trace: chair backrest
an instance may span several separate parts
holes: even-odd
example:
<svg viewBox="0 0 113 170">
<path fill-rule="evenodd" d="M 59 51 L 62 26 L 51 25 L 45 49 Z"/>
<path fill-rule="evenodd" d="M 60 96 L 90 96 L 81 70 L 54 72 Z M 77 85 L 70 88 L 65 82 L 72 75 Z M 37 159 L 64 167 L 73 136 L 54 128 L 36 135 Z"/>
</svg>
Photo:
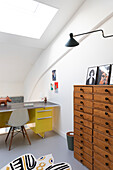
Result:
<svg viewBox="0 0 113 170">
<path fill-rule="evenodd" d="M 21 126 L 27 123 L 29 120 L 28 110 L 26 109 L 18 109 L 16 110 L 15 110 L 12 112 L 8 122 L 8 125 L 15 127 Z"/>
</svg>

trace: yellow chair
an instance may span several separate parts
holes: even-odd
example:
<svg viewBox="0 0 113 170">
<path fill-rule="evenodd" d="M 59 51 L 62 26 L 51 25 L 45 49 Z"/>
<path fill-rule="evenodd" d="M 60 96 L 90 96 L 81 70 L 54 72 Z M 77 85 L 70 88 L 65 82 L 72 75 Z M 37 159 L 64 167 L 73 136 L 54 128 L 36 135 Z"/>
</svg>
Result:
<svg viewBox="0 0 113 170">
<path fill-rule="evenodd" d="M 11 126 L 8 133 L 6 138 L 5 141 L 6 143 L 7 141 L 7 140 L 11 131 L 12 131 L 10 142 L 9 147 L 9 151 L 11 148 L 12 142 L 13 136 L 14 138 L 14 133 L 15 131 L 20 132 L 24 133 L 23 134 L 23 137 L 25 137 L 25 134 L 27 138 L 30 145 L 31 145 L 31 143 L 26 130 L 25 129 L 24 125 L 29 121 L 29 119 L 28 110 L 26 109 L 18 109 L 16 110 L 15 110 L 12 112 L 8 122 L 7 125 Z"/>
</svg>

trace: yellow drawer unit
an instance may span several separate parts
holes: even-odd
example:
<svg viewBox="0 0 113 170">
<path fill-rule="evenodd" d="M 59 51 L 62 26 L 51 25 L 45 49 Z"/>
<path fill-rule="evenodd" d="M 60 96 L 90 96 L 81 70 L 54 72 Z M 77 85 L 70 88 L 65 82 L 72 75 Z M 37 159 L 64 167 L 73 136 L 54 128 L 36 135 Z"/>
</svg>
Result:
<svg viewBox="0 0 113 170">
<path fill-rule="evenodd" d="M 47 131 L 51 131 L 52 129 L 52 108 L 48 107 L 49 108 L 41 108 L 35 109 L 35 123 L 34 121 L 35 125 L 36 126 L 32 127 L 32 129 L 37 135 L 38 133 L 43 137 L 44 137 L 44 133 Z"/>
</svg>

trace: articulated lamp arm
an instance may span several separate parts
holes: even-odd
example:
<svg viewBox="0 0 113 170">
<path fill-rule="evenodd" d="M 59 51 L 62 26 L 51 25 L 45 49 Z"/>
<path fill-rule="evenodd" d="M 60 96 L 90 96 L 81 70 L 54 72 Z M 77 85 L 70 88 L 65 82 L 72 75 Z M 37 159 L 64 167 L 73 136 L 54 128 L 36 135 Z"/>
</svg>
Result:
<svg viewBox="0 0 113 170">
<path fill-rule="evenodd" d="M 75 37 L 83 35 L 92 33 L 101 31 L 102 32 L 102 36 L 105 38 L 113 37 L 113 35 L 104 36 L 106 35 L 104 35 L 104 31 L 101 29 L 97 30 L 96 30 L 88 32 L 75 35 L 72 34 L 74 33 L 70 33 L 70 39 L 66 44 L 65 46 L 68 47 L 73 47 L 79 45 L 79 43 L 72 37 Z"/>
</svg>

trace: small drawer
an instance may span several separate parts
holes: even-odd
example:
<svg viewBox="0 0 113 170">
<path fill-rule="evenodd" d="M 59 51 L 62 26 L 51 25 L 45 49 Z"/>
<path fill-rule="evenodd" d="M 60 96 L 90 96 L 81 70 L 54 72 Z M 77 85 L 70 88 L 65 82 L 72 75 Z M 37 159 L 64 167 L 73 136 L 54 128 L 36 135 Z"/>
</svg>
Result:
<svg viewBox="0 0 113 170">
<path fill-rule="evenodd" d="M 91 164 L 79 155 L 75 152 L 74 153 L 74 157 L 84 165 L 89 169 L 92 170 L 92 164 Z"/>
<path fill-rule="evenodd" d="M 76 141 L 89 148 L 92 149 L 92 143 L 82 139 L 82 138 L 76 135 L 74 137 L 75 141 Z"/>
<path fill-rule="evenodd" d="M 74 123 L 74 129 L 77 128 L 78 130 L 82 130 L 81 131 L 90 135 L 92 135 L 92 129 L 89 128 L 79 124 L 80 123 Z"/>
<path fill-rule="evenodd" d="M 79 105 L 88 107 L 92 107 L 93 103 L 92 105 L 92 101 L 86 100 L 75 98 L 74 97 L 74 101 L 75 105 Z"/>
<path fill-rule="evenodd" d="M 95 145 L 105 151 L 111 154 L 113 154 L 113 146 L 105 143 L 105 142 L 102 141 L 98 139 L 94 138 L 94 145 Z"/>
<path fill-rule="evenodd" d="M 94 130 L 96 130 L 105 134 L 105 135 L 112 136 L 113 138 L 113 129 L 109 129 L 105 127 L 99 126 L 101 125 L 94 124 Z"/>
<path fill-rule="evenodd" d="M 36 117 L 37 118 L 41 118 L 45 117 L 52 116 L 52 108 L 47 108 L 43 109 L 45 108 L 41 108 L 39 109 L 35 109 Z"/>
<path fill-rule="evenodd" d="M 89 93 L 92 93 L 92 87 L 80 86 L 74 86 L 74 92 Z"/>
<path fill-rule="evenodd" d="M 79 112 L 81 111 L 76 111 L 75 109 L 74 114 L 74 115 L 86 120 L 91 121 L 92 121 L 92 115 L 91 114 L 83 113 Z"/>
<path fill-rule="evenodd" d="M 113 113 L 100 110 L 96 109 L 94 109 L 94 115 L 102 118 L 109 119 L 113 121 Z"/>
<path fill-rule="evenodd" d="M 92 142 L 92 136 L 82 132 L 83 131 L 80 131 L 77 129 L 74 130 L 75 135 L 77 135 L 81 137 L 81 139 L 83 139 L 84 141 L 84 139 L 90 142 Z"/>
<path fill-rule="evenodd" d="M 82 149 L 78 149 L 76 146 L 75 151 L 75 152 L 81 156 L 83 158 L 92 164 L 92 157 L 90 156 L 86 153 L 82 151 L 80 150 Z"/>
<path fill-rule="evenodd" d="M 75 117 L 75 122 L 80 123 L 80 124 L 90 128 L 92 128 L 92 122 L 82 119 L 76 116 Z"/>
<path fill-rule="evenodd" d="M 94 93 L 103 94 L 108 94 L 113 95 L 113 88 L 111 88 L 108 86 L 102 86 L 104 87 L 100 86 L 102 87 L 94 87 Z"/>
<path fill-rule="evenodd" d="M 83 94 L 76 92 L 75 94 L 74 92 L 74 97 L 82 99 L 87 99 L 92 100 L 92 94 L 88 94 L 84 93 Z"/>
<path fill-rule="evenodd" d="M 111 103 L 112 105 L 113 101 L 113 96 L 107 95 L 94 94 L 94 101 L 99 101 L 109 103 Z"/>
<path fill-rule="evenodd" d="M 74 105 L 74 109 L 79 111 L 87 113 L 92 114 L 92 108 L 83 106 L 84 105 Z"/>
<path fill-rule="evenodd" d="M 94 160 L 94 170 L 110 170 L 110 169 L 99 162 L 100 161 Z"/>
<path fill-rule="evenodd" d="M 94 159 L 98 160 L 98 161 L 106 167 L 110 169 L 113 169 L 113 163 L 108 160 L 109 159 L 104 158 L 100 155 L 96 153 L 94 153 Z"/>
<path fill-rule="evenodd" d="M 107 159 L 106 160 L 113 162 L 113 155 L 106 151 L 105 151 L 94 145 L 94 151 L 103 157 Z"/>
<path fill-rule="evenodd" d="M 99 117 L 94 116 L 94 123 L 104 126 L 107 128 L 113 129 L 113 121 L 104 119 Z"/>
<path fill-rule="evenodd" d="M 96 131 L 95 130 L 93 134 L 94 138 L 95 138 L 99 139 L 105 142 L 106 143 L 107 143 L 113 146 L 113 138 L 103 134 Z"/>
<path fill-rule="evenodd" d="M 94 102 L 94 108 L 99 109 L 105 110 L 107 112 L 113 112 L 113 105 L 111 104 L 106 103 Z"/>
<path fill-rule="evenodd" d="M 92 158 L 92 150 L 89 148 L 80 143 L 76 141 L 74 141 L 74 150 L 75 152 L 77 147 L 78 148 L 81 150 L 81 153 L 85 153 L 84 152 L 91 156 Z"/>
</svg>

